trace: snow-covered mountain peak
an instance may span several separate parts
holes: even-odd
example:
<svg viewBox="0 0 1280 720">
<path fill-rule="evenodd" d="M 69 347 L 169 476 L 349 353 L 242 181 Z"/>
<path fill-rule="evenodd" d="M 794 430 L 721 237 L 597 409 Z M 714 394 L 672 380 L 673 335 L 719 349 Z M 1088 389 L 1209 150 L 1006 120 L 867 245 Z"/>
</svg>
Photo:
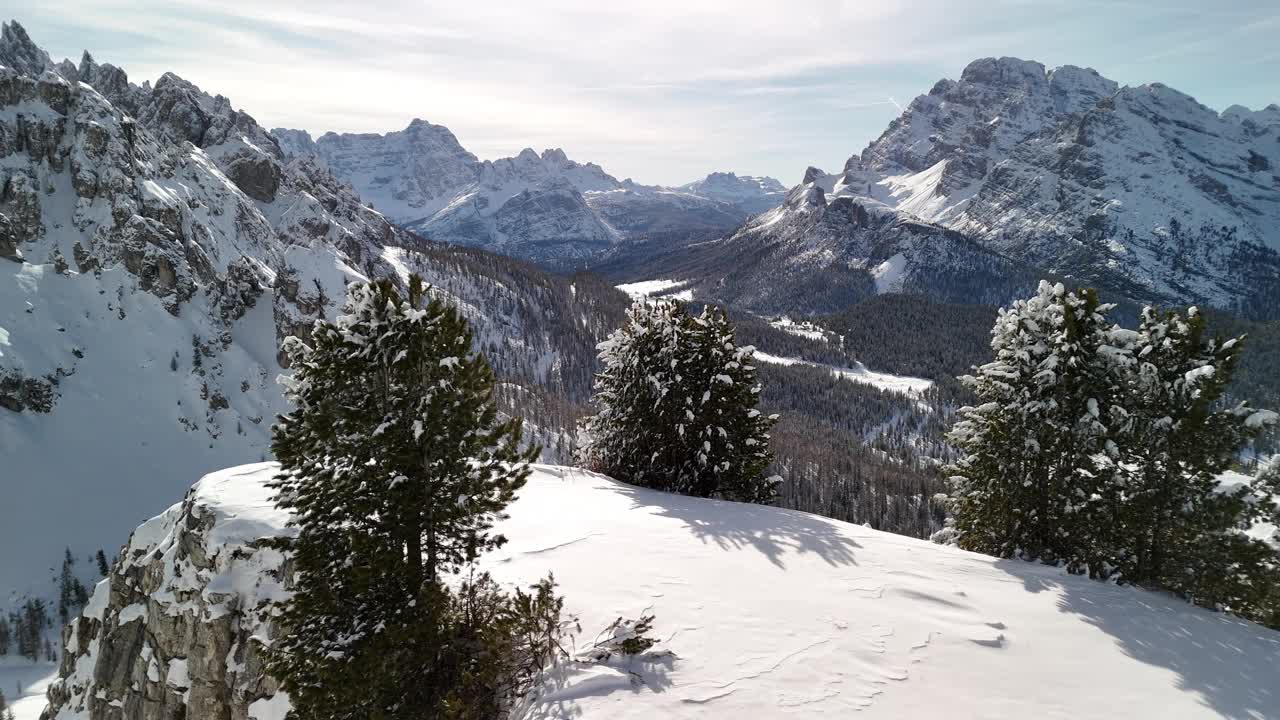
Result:
<svg viewBox="0 0 1280 720">
<path fill-rule="evenodd" d="M 1038 90 L 1047 84 L 1047 73 L 1044 65 L 1038 62 L 1012 57 L 988 57 L 977 59 L 968 64 L 961 73 L 961 82 L 986 85 L 992 87 Z"/>
<path fill-rule="evenodd" d="M 39 47 L 31 40 L 24 27 L 16 19 L 8 22 L 0 23 L 0 64 L 13 69 L 22 74 L 35 77 L 39 75 L 52 64 L 48 53 Z"/>
<path fill-rule="evenodd" d="M 759 213 L 774 208 L 784 199 L 787 189 L 782 183 L 772 177 L 762 176 L 740 176 L 733 172 L 712 172 L 703 179 L 681 186 L 679 190 L 738 206 L 752 214 Z"/>
</svg>

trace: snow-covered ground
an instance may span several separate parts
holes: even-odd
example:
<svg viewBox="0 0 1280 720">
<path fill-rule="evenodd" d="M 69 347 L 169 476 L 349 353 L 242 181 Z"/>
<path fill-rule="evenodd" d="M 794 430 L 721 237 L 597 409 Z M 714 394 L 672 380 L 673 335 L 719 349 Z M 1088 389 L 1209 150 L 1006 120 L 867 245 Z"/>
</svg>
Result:
<svg viewBox="0 0 1280 720">
<path fill-rule="evenodd" d="M 687 302 L 693 301 L 693 289 L 677 290 L 689 281 L 665 279 L 656 279 L 618 285 L 616 287 L 631 297 L 635 300 L 642 300 L 652 298 L 671 298 Z"/>
<path fill-rule="evenodd" d="M 35 663 L 12 654 L 0 658 L 0 688 L 15 716 L 15 720 L 37 720 L 45 705 L 45 692 L 49 684 L 56 676 L 57 668 L 55 664 L 43 661 Z"/>
<path fill-rule="evenodd" d="M 784 315 L 776 319 L 768 321 L 771 326 L 784 332 L 811 340 L 822 342 L 828 342 L 828 332 L 811 322 L 807 321 L 796 321 Z"/>
<path fill-rule="evenodd" d="M 661 648 L 675 655 L 622 666 L 571 664 L 552 674 L 543 693 L 524 718 L 762 718 L 809 717 L 928 718 L 1274 718 L 1280 703 L 1280 633 L 1151 592 L 1093 581 L 1037 564 L 1001 560 L 790 510 L 679 496 L 639 489 L 578 469 L 540 465 L 499 528 L 511 541 L 483 562 L 501 582 L 527 584 L 552 571 L 584 631 L 576 644 L 580 649 L 614 618 L 652 613 Z M 275 470 L 270 463 L 228 469 L 204 479 L 188 500 L 216 519 L 205 543 L 231 546 L 280 532 L 285 517 L 270 507 L 263 484 Z M 238 579 L 203 578 L 218 585 L 218 606 L 249 608 L 275 580 L 241 575 L 271 569 L 246 561 L 227 567 Z M 141 547 L 169 542 L 155 535 L 173 523 L 177 507 L 140 528 L 132 544 Z M 250 716 L 262 720 L 283 717 L 284 703 L 276 698 L 256 701 Z M 93 663 L 77 662 L 89 682 Z M 88 612 L 104 612 L 97 593 Z"/>
<path fill-rule="evenodd" d="M 755 359 L 760 362 L 783 365 L 793 365 L 800 364 L 829 369 L 836 376 L 854 382 L 869 385 L 882 390 L 918 397 L 928 390 L 933 384 L 931 380 L 871 371 L 861 363 L 852 368 L 842 368 L 824 364 L 815 363 L 795 358 L 777 356 L 757 350 L 754 355 Z"/>
</svg>

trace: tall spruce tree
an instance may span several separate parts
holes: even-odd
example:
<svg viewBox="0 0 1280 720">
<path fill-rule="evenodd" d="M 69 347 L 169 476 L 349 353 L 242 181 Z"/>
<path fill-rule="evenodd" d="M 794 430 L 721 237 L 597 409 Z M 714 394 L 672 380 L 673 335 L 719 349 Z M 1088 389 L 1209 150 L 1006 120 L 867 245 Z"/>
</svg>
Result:
<svg viewBox="0 0 1280 720">
<path fill-rule="evenodd" d="M 1067 292 L 1063 286 L 1041 281 L 1036 295 L 1001 311 L 992 332 L 994 360 L 961 379 L 977 396 L 978 406 L 962 408 L 949 438 L 965 455 L 951 468 L 955 538 L 961 547 L 1002 557 L 1019 556 L 1066 564 L 1072 572 L 1102 573 L 1105 560 L 1091 539 L 1090 506 L 1099 502 L 1097 457 L 1106 447 L 1108 404 L 1113 384 L 1105 351 L 1111 340 L 1104 313 L 1111 307 L 1099 302 L 1095 291 Z"/>
<path fill-rule="evenodd" d="M 441 577 L 505 539 L 490 530 L 525 481 L 538 449 L 520 450 L 520 420 L 499 421 L 493 398 L 494 376 L 484 356 L 472 353 L 472 334 L 457 310 L 437 299 L 427 302 L 422 280 L 413 275 L 405 297 L 388 281 L 350 284 L 344 312 L 334 323 L 317 321 L 310 346 L 293 337 L 284 344 L 293 371 L 286 393 L 296 407 L 273 427 L 273 450 L 282 467 L 274 482 L 279 504 L 295 512 L 297 535 L 288 542 L 297 571 L 295 592 L 281 614 L 285 632 L 275 641 L 269 669 L 289 693 L 296 718 L 431 718 L 448 716 L 450 699 L 459 686 L 459 662 L 443 661 L 462 642 L 447 629 L 454 602 Z"/>
<path fill-rule="evenodd" d="M 604 369 L 598 376 L 593 401 L 600 410 L 584 424 L 588 441 L 582 457 L 591 468 L 634 484 L 691 495 L 766 503 L 775 497 L 778 478 L 765 476 L 772 459 L 768 432 L 778 418 L 761 414 L 756 407 L 760 389 L 756 381 L 752 346 L 736 346 L 732 324 L 720 309 L 709 307 L 696 317 L 678 299 L 635 304 L 628 312 L 626 323 L 599 346 Z"/>
<path fill-rule="evenodd" d="M 10 624 L 7 618 L 0 614 L 0 657 L 8 655 L 10 650 L 11 642 L 11 632 Z"/>
<path fill-rule="evenodd" d="M 1243 403 L 1230 408 L 1221 402 L 1244 349 L 1244 338 L 1205 337 L 1205 317 L 1193 307 L 1186 312 L 1160 312 L 1147 307 L 1122 366 L 1124 378 L 1114 440 L 1118 448 L 1113 465 L 1104 475 L 1108 480 L 1108 512 L 1098 517 L 1098 528 L 1105 533 L 1109 558 L 1119 581 L 1169 589 L 1207 606 L 1226 606 L 1249 616 L 1266 602 L 1274 553 L 1267 545 L 1242 533 L 1272 506 L 1246 485 L 1228 493 L 1220 488 L 1219 475 L 1229 469 L 1249 441 L 1274 420 L 1274 413 L 1254 410 Z"/>
</svg>

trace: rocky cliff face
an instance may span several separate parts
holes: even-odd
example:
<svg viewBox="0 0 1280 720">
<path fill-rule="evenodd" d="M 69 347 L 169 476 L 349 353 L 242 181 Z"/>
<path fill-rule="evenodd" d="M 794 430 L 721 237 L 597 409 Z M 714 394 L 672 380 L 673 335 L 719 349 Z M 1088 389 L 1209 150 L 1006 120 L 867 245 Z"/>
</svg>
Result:
<svg viewBox="0 0 1280 720">
<path fill-rule="evenodd" d="M 408 223 L 429 217 L 442 208 L 459 189 L 478 180 L 480 163 L 475 156 L 463 148 L 456 138 L 446 127 L 415 119 L 405 130 L 380 135 L 327 133 L 313 141 L 305 131 L 278 129 L 272 131 L 287 155 L 294 157 L 316 156 L 337 176 L 357 189 L 373 206 L 396 222 Z"/>
<path fill-rule="evenodd" d="M 222 720 L 281 719 L 289 701 L 264 670 L 264 653 L 273 635 L 271 602 L 286 596 L 290 579 L 288 558 L 280 552 L 262 546 L 262 539 L 288 536 L 287 515 L 274 508 L 264 484 L 278 466 L 266 463 L 235 468 L 206 476 L 188 491 L 183 501 L 135 529 L 108 577 L 99 584 L 83 614 L 64 629 L 60 676 L 47 691 L 49 703 L 41 720 L 84 718 L 91 720 L 165 720 L 182 717 Z"/>
</svg>

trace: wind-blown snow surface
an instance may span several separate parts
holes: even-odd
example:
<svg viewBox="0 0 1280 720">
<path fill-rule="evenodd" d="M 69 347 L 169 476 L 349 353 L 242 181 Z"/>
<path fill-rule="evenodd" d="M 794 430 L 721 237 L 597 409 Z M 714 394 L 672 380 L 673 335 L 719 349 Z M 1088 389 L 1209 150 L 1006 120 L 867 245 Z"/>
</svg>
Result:
<svg viewBox="0 0 1280 720">
<path fill-rule="evenodd" d="M 684 497 L 635 488 L 583 470 L 538 465 L 500 529 L 511 541 L 484 561 L 501 582 L 526 584 L 552 571 L 584 629 L 579 648 L 615 617 L 653 613 L 661 645 L 676 657 L 622 668 L 573 663 L 554 675 L 525 718 L 732 718 L 843 717 L 860 710 L 866 718 L 957 718 L 1273 717 L 1280 704 L 1280 633 L 1154 593 L 1091 581 L 1044 566 L 984 556 L 790 510 Z M 202 515 L 218 519 L 209 536 L 232 546 L 279 531 L 284 518 L 264 504 L 272 464 L 229 469 L 205 478 L 193 492 Z M 218 589 L 251 593 L 240 601 L 221 595 L 229 607 L 251 607 L 262 587 L 246 577 Z M 255 701 L 268 717 L 282 716 L 283 702 Z M 133 546 L 163 541 L 134 535 Z M 104 611 L 96 595 L 88 613 Z M 139 529 L 163 526 L 163 516 Z M 92 673 L 82 658 L 75 671 Z"/>
</svg>

